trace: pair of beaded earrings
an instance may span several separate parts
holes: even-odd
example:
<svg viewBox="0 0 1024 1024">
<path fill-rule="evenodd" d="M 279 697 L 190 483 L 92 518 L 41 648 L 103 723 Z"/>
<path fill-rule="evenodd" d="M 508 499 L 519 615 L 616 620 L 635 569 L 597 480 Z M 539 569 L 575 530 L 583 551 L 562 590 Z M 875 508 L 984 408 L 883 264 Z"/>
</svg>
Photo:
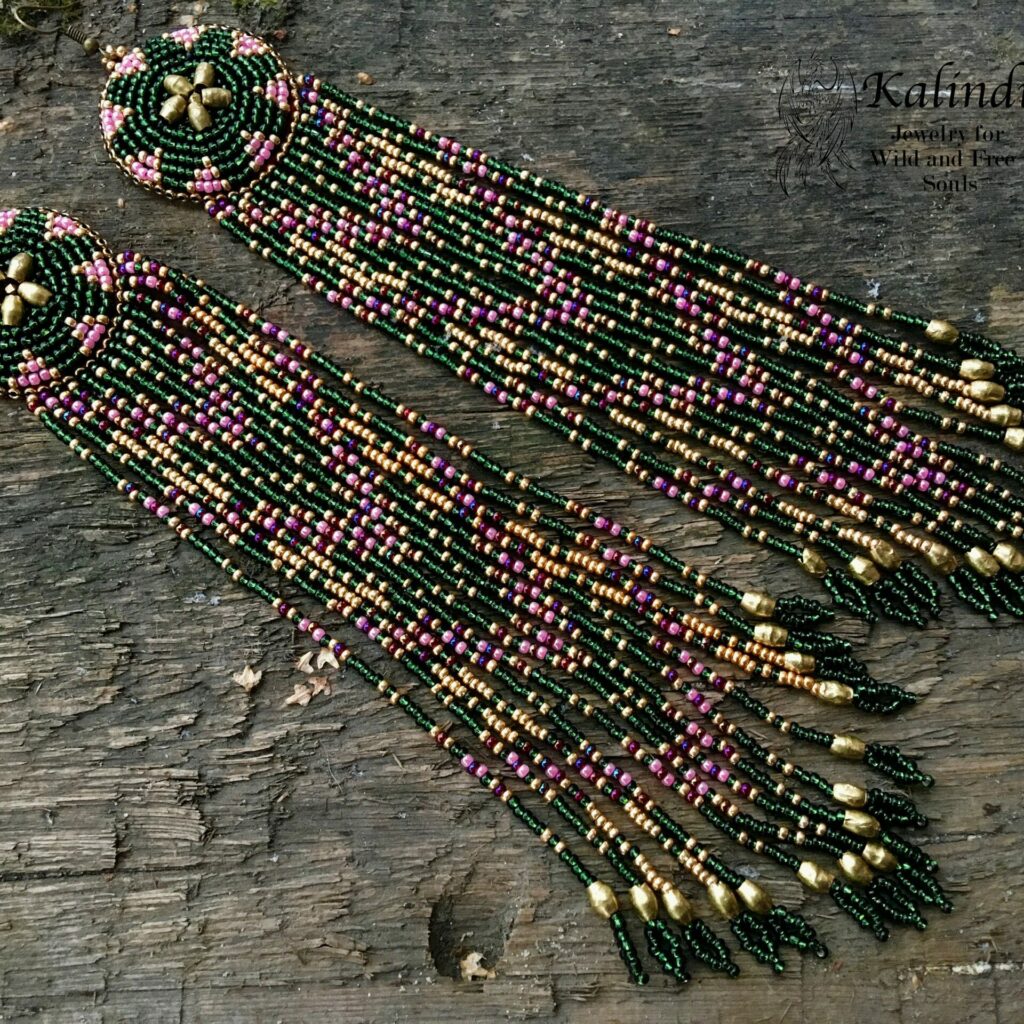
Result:
<svg viewBox="0 0 1024 1024">
<path fill-rule="evenodd" d="M 927 822 L 903 791 L 830 780 L 775 749 L 756 727 L 867 767 L 904 787 L 932 781 L 899 749 L 817 729 L 773 710 L 765 698 L 772 685 L 877 715 L 896 711 L 914 698 L 855 659 L 848 643 L 818 629 L 833 614 L 815 599 L 743 592 L 612 518 L 522 473 L 201 281 L 133 250 L 116 253 L 90 229 L 62 212 L 0 210 L 0 367 L 9 394 L 116 488 L 275 609 L 421 728 L 569 870 L 611 932 L 631 978 L 647 978 L 633 935 L 638 924 L 651 962 L 684 981 L 690 959 L 734 975 L 733 952 L 701 913 L 699 893 L 746 953 L 780 971 L 784 947 L 826 954 L 810 923 L 729 864 L 731 843 L 772 861 L 883 940 L 893 924 L 924 928 L 923 906 L 950 910 L 932 859 L 902 833 Z M 983 615 L 1024 615 L 1023 472 L 992 449 L 1022 449 L 1023 360 L 984 337 L 837 293 L 729 249 L 667 230 L 376 109 L 309 75 L 294 77 L 264 39 L 216 25 L 172 31 L 135 48 L 96 47 L 109 74 L 99 112 L 107 152 L 133 181 L 173 199 L 200 201 L 217 222 L 326 299 L 692 512 L 796 561 L 841 608 L 917 625 L 940 610 L 936 573 Z M 350 626 L 395 659 L 402 683 L 381 676 L 334 633 Z"/>
</svg>

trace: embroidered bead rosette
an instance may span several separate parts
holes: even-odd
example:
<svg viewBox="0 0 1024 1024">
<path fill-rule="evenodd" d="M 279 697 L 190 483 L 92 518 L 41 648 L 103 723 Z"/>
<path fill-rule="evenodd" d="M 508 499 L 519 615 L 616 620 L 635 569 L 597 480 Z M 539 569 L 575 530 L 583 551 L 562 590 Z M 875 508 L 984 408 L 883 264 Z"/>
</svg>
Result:
<svg viewBox="0 0 1024 1024">
<path fill-rule="evenodd" d="M 110 73 L 100 105 L 101 128 L 110 156 L 129 177 L 146 187 L 176 198 L 205 200 L 246 187 L 268 171 L 287 144 L 294 126 L 297 101 L 295 87 L 279 56 L 267 42 L 239 30 L 206 26 L 176 30 L 148 40 L 140 47 L 110 51 L 105 58 Z"/>
<path fill-rule="evenodd" d="M 110 255 L 102 240 L 86 226 L 64 214 L 35 208 L 0 210 L 0 373 L 7 396 L 17 398 L 74 372 L 91 359 L 117 322 L 120 297 Z"/>
</svg>

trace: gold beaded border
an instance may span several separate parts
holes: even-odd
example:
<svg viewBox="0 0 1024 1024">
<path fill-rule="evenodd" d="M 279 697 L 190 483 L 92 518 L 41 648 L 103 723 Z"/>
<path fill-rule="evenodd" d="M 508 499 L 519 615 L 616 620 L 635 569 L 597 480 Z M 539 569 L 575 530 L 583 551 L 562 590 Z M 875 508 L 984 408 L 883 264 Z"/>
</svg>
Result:
<svg viewBox="0 0 1024 1024">
<path fill-rule="evenodd" d="M 222 193 L 223 196 L 237 196 L 250 190 L 272 171 L 284 156 L 293 141 L 299 121 L 299 89 L 295 78 L 275 47 L 264 38 L 251 33 L 247 33 L 267 47 L 269 53 L 288 82 L 294 113 L 288 134 L 266 165 L 240 188 L 231 192 Z M 142 182 L 132 174 L 127 166 L 113 151 L 112 140 L 103 135 L 103 144 L 108 156 L 118 169 L 137 186 L 145 190 L 172 199 L 183 200 L 193 203 L 208 203 L 211 197 L 168 188 L 160 184 Z M 243 32 L 241 28 L 220 24 L 204 24 L 195 26 L 182 26 L 203 31 L 218 30 L 234 33 Z M 99 98 L 97 110 L 101 113 L 107 96 L 106 82 Z M 170 38 L 173 29 L 160 34 L 160 38 Z M 111 50 L 102 54 L 105 63 L 108 54 L 116 52 Z"/>
<path fill-rule="evenodd" d="M 91 365 L 96 360 L 114 331 L 120 327 L 122 321 L 125 302 L 125 294 L 120 282 L 120 276 L 115 273 L 115 307 L 111 322 L 102 342 L 80 362 L 75 363 L 73 371 L 65 374 L 58 367 L 50 367 L 51 373 L 55 373 L 55 382 L 78 374 Z M 19 214 L 32 210 L 48 215 L 68 217 L 80 225 L 97 245 L 97 255 L 102 256 L 112 268 L 116 268 L 116 261 L 113 251 L 106 239 L 89 224 L 72 214 L 47 207 L 15 207 Z M 38 387 L 12 388 L 8 386 L 2 393 L 6 398 L 20 400 L 37 393 Z"/>
</svg>

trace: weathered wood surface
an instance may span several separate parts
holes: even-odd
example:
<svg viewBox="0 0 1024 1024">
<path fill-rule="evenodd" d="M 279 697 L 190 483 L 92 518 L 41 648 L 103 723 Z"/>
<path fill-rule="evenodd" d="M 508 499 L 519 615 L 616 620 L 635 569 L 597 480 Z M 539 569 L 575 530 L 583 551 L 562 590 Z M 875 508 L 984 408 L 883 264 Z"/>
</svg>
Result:
<svg viewBox="0 0 1024 1024">
<path fill-rule="evenodd" d="M 923 633 L 845 623 L 881 676 L 911 685 L 926 698 L 913 712 L 883 723 L 805 706 L 806 717 L 835 726 L 850 724 L 924 755 L 940 782 L 922 801 L 934 821 L 930 837 L 958 911 L 880 947 L 814 899 L 809 912 L 835 953 L 830 960 L 798 962 L 779 980 L 752 966 L 734 983 L 701 972 L 685 992 L 656 979 L 642 992 L 624 982 L 604 929 L 581 904 L 578 889 L 393 711 L 348 679 L 306 708 L 286 707 L 302 648 L 263 604 L 220 581 L 197 555 L 146 522 L 10 402 L 0 409 L 0 1020 L 62 1022 L 629 1020 L 1006 1022 L 1019 1021 L 1024 991 L 1020 882 L 1022 865 L 1021 626 L 989 623 L 954 607 Z M 704 236 L 734 242 L 860 295 L 876 281 L 883 300 L 981 321 L 1001 339 L 1019 337 L 1023 224 L 1017 171 L 995 176 L 978 193 L 940 197 L 868 167 L 867 147 L 881 144 L 893 115 L 864 110 L 854 126 L 844 192 L 821 182 L 785 195 L 773 184 L 773 156 L 785 137 L 774 113 L 778 88 L 796 58 L 830 53 L 864 74 L 879 67 L 927 73 L 945 59 L 993 80 L 1019 57 L 1018 6 L 1008 0 L 937 12 L 930 4 L 607 4 L 335 3 L 301 4 L 280 47 L 291 64 L 362 90 L 382 105 Z M 6 205 L 49 204 L 78 214 L 116 244 L 134 244 L 251 301 L 347 361 L 570 492 L 587 495 L 729 577 L 792 593 L 803 580 L 492 407 L 392 343 L 339 317 L 211 227 L 200 210 L 172 206 L 133 189 L 105 159 L 94 120 L 99 73 L 68 41 L 39 40 L 0 50 L 0 199 Z M 91 6 L 89 22 L 110 39 L 132 41 L 191 17 L 232 21 L 227 3 L 103 3 Z M 496 974 L 492 981 L 461 981 L 458 960 L 473 949 Z M 231 680 L 246 662 L 266 673 L 251 695 Z M 1019 150 L 1024 113 L 998 115 Z M 767 873 L 790 905 L 805 904 L 803 892 Z M 901 115 L 912 126 L 939 124 L 942 112 Z M 354 85 L 361 69 L 377 84 Z"/>
</svg>

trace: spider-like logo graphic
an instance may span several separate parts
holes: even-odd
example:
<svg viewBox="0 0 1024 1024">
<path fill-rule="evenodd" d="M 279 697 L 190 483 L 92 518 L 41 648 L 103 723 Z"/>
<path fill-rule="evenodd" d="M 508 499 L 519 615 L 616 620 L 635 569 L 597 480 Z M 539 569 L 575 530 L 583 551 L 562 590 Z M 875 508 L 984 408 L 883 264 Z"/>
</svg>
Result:
<svg viewBox="0 0 1024 1024">
<path fill-rule="evenodd" d="M 804 186 L 814 173 L 820 172 L 836 187 L 843 188 L 836 171 L 841 167 L 852 168 L 843 148 L 852 127 L 857 108 L 857 92 L 851 72 L 831 58 L 818 58 L 813 55 L 806 61 L 800 60 L 791 68 L 779 94 L 778 114 L 790 137 L 780 153 L 776 165 L 776 179 L 787 196 L 792 180 Z"/>
</svg>

